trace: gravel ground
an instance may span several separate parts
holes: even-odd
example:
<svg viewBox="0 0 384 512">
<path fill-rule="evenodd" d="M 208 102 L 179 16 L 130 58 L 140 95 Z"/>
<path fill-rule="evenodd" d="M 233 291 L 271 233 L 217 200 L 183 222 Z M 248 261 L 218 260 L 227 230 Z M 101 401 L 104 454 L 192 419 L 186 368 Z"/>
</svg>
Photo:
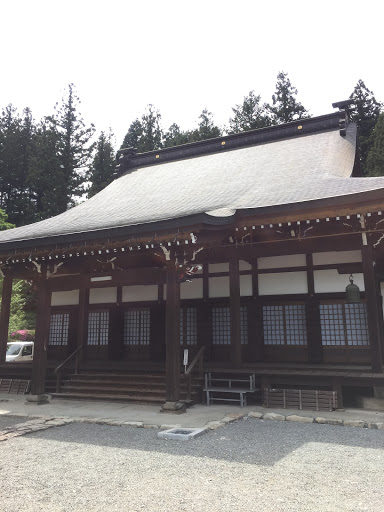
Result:
<svg viewBox="0 0 384 512">
<path fill-rule="evenodd" d="M 0 512 L 34 512 L 48 510 L 52 512 L 136 511 L 171 512 L 195 511 L 202 512 L 234 512 L 238 511 L 287 512 L 315 511 L 328 512 L 382 512 L 384 495 L 383 485 L 384 467 L 384 431 L 321 425 L 247 419 L 232 424 L 188 442 L 159 440 L 157 430 L 128 428 L 83 424 L 72 424 L 1 442 L 0 477 L 8 476 L 9 485 L 0 487 Z"/>
<path fill-rule="evenodd" d="M 26 417 L 21 417 L 19 416 L 17 417 L 0 415 L 0 431 L 5 428 L 11 426 L 15 424 L 21 423 L 27 420 L 31 418 Z"/>
</svg>

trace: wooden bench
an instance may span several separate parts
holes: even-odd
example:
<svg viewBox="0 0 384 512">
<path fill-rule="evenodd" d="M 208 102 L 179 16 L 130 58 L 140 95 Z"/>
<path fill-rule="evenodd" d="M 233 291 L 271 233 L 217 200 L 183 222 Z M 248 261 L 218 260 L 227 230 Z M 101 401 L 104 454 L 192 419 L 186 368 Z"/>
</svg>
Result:
<svg viewBox="0 0 384 512">
<path fill-rule="evenodd" d="M 255 375 L 250 375 L 248 379 L 228 378 L 213 378 L 211 373 L 207 373 L 205 376 L 205 385 L 203 389 L 206 395 L 206 404 L 210 406 L 213 401 L 222 401 L 239 402 L 241 407 L 246 406 L 247 404 L 247 393 L 253 393 L 257 390 L 255 386 Z M 234 395 L 238 394 L 240 398 L 235 398 L 228 396 L 215 396 L 216 394 L 223 395 Z M 235 387 L 232 386 L 234 382 Z"/>
</svg>

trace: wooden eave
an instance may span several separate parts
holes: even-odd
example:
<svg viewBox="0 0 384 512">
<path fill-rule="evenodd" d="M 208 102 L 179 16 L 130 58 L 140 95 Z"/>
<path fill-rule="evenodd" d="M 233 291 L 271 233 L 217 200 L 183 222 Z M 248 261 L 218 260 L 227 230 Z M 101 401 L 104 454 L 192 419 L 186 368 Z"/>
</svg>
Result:
<svg viewBox="0 0 384 512">
<path fill-rule="evenodd" d="M 215 217 L 204 213 L 177 219 L 172 219 L 160 222 L 82 233 L 76 233 L 54 237 L 15 241 L 0 244 L 0 257 L 8 257 L 12 255 L 35 253 L 47 254 L 53 251 L 75 252 L 79 249 L 84 250 L 98 250 L 105 247 L 124 244 L 145 245 L 149 246 L 163 242 L 172 244 L 174 240 L 191 242 L 190 232 L 199 232 L 203 230 L 224 232 L 239 227 L 254 225 L 256 226 L 340 217 L 384 210 L 384 188 L 371 191 L 311 201 L 251 209 L 238 209 L 234 215 L 227 217 Z"/>
</svg>

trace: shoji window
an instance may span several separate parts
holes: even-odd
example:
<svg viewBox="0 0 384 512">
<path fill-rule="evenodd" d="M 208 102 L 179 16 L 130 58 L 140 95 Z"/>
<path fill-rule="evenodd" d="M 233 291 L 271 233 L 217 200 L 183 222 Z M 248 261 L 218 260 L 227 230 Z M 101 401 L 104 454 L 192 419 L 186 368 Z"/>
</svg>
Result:
<svg viewBox="0 0 384 512">
<path fill-rule="evenodd" d="M 306 313 L 304 304 L 286 304 L 276 305 L 263 305 L 263 319 L 264 341 L 264 345 L 276 345 L 303 346 L 307 345 Z"/>
<path fill-rule="evenodd" d="M 230 324 L 230 307 L 212 307 L 212 343 L 215 345 L 230 345 L 231 341 Z M 241 306 L 240 311 L 241 345 L 248 344 L 248 329 L 247 306 Z"/>
<path fill-rule="evenodd" d="M 109 311 L 104 311 L 102 312 L 90 312 L 88 318 L 88 345 L 95 346 L 104 346 L 108 345 L 109 329 Z"/>
<path fill-rule="evenodd" d="M 180 345 L 197 345 L 197 308 L 193 307 L 181 307 L 180 310 Z"/>
<path fill-rule="evenodd" d="M 369 345 L 368 328 L 367 324 L 366 303 L 345 304 L 341 303 L 325 303 L 320 305 L 320 312 L 322 339 L 323 346 L 365 346 Z"/>
<path fill-rule="evenodd" d="M 143 346 L 150 344 L 150 309 L 133 309 L 124 312 L 124 344 L 132 346 Z"/>
<path fill-rule="evenodd" d="M 58 346 L 68 345 L 69 318 L 69 313 L 56 313 L 51 315 L 50 320 L 49 341 L 49 345 Z"/>
</svg>

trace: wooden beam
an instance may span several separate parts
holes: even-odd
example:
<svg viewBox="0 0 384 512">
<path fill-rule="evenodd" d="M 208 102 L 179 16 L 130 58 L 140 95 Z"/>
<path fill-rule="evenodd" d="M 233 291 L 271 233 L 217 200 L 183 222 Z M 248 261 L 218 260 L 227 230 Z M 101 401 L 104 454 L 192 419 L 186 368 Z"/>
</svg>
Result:
<svg viewBox="0 0 384 512">
<path fill-rule="evenodd" d="M 239 368 L 241 366 L 242 358 L 241 333 L 240 297 L 240 285 L 239 262 L 238 258 L 231 258 L 229 262 L 229 270 L 230 274 L 229 278 L 230 282 L 230 322 L 231 344 L 231 357 L 232 363 L 235 368 Z"/>
<path fill-rule="evenodd" d="M 102 277 L 102 274 L 89 274 L 74 276 L 65 276 L 52 278 L 48 280 L 48 285 L 50 290 L 62 291 L 76 289 L 82 286 L 86 288 L 96 288 L 113 287 L 125 285 L 139 285 L 158 284 L 163 282 L 164 277 L 164 273 L 162 269 L 154 268 L 143 269 L 142 267 L 137 269 L 131 269 L 123 271 L 112 271 L 104 274 L 104 276 L 112 277 L 112 280 L 100 281 L 91 281 L 91 277 Z"/>
<path fill-rule="evenodd" d="M 180 285 L 177 281 L 176 266 L 172 260 L 167 267 L 167 272 L 166 311 L 166 402 L 174 403 L 179 401 L 180 397 Z"/>
<path fill-rule="evenodd" d="M 371 245 L 362 245 L 362 251 L 363 269 L 364 277 L 366 300 L 369 338 L 371 351 L 371 363 L 373 371 L 382 373 L 383 369 L 382 355 L 381 338 L 379 313 L 381 304 L 380 300 L 379 283 L 376 278 L 374 265 L 373 248 Z"/>
<path fill-rule="evenodd" d="M 2 299 L 1 305 L 0 320 L 0 363 L 4 363 L 6 358 L 6 353 L 9 330 L 10 307 L 12 294 L 12 286 L 13 282 L 12 275 L 6 275 L 3 280 Z"/>
<path fill-rule="evenodd" d="M 38 283 L 37 302 L 37 313 L 35 337 L 34 348 L 34 355 L 32 365 L 31 395 L 43 395 L 45 391 L 46 365 L 47 363 L 47 349 L 49 338 L 50 306 L 50 301 L 51 295 L 47 286 L 46 271 L 43 271 L 43 275 Z"/>
</svg>

